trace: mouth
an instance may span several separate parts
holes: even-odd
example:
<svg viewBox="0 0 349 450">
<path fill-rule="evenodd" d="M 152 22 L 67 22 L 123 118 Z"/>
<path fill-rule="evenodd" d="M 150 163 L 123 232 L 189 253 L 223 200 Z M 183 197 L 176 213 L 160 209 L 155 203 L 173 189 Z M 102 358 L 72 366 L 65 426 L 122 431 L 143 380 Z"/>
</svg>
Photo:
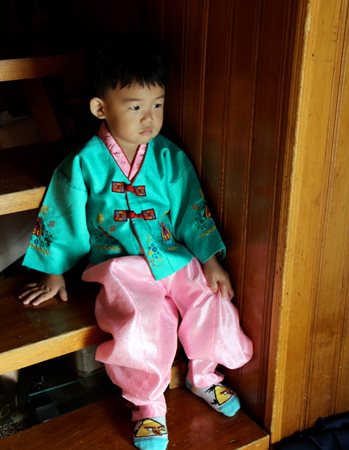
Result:
<svg viewBox="0 0 349 450">
<path fill-rule="evenodd" d="M 153 131 L 152 129 L 148 128 L 147 128 L 143 130 L 139 133 L 144 136 L 148 136 L 152 135 Z"/>
</svg>

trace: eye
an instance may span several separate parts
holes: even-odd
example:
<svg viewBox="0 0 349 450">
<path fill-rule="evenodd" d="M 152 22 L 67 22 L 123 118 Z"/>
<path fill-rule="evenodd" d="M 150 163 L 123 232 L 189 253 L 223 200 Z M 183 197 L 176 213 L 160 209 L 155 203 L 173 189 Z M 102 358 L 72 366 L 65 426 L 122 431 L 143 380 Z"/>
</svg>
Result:
<svg viewBox="0 0 349 450">
<path fill-rule="evenodd" d="M 163 104 L 162 106 L 162 103 L 157 103 L 153 105 L 154 109 L 158 109 L 162 108 Z"/>
<path fill-rule="evenodd" d="M 129 109 L 133 111 L 139 111 L 140 110 L 140 106 L 138 105 L 133 105 L 135 106 L 131 106 Z"/>
</svg>

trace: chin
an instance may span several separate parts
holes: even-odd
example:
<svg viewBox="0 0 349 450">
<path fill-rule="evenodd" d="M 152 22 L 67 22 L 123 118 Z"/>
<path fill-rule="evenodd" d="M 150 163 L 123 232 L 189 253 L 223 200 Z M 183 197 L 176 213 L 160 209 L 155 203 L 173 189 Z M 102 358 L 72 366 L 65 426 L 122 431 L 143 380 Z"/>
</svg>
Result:
<svg viewBox="0 0 349 450">
<path fill-rule="evenodd" d="M 141 144 L 147 144 L 157 135 L 153 134 L 151 136 L 147 136 L 143 138 Z"/>
</svg>

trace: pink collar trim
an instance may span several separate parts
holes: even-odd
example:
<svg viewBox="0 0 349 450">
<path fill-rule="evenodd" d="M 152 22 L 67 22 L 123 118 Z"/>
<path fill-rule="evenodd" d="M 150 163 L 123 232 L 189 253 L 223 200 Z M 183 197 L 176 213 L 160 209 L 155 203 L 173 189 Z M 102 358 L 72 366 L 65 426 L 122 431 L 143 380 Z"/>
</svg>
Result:
<svg viewBox="0 0 349 450">
<path fill-rule="evenodd" d="M 135 155 L 132 162 L 128 160 L 123 150 L 109 131 L 105 123 L 103 122 L 99 130 L 98 135 L 106 146 L 108 150 L 126 177 L 130 180 L 134 178 L 138 172 L 143 161 L 147 148 L 147 144 L 143 144 L 139 146 Z"/>
</svg>

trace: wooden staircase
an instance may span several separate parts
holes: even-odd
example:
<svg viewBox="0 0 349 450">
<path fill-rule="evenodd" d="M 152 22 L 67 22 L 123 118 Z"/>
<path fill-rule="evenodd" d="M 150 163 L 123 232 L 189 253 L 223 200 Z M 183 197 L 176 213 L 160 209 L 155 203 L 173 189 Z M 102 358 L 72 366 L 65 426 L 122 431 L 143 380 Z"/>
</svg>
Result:
<svg viewBox="0 0 349 450">
<path fill-rule="evenodd" d="M 0 442 L 0 449 L 7 450 L 18 450 L 24 448 L 28 450 L 63 450 L 93 449 L 104 450 L 128 450 L 134 448 L 132 444 L 132 424 L 130 420 L 130 414 L 118 395 L 111 398 L 97 402 L 24 431 Z M 200 399 L 191 394 L 182 386 L 167 392 L 168 413 L 167 420 L 170 441 L 168 449 L 193 450 L 232 450 L 241 449 L 248 450 L 257 449 L 261 450 L 268 449 L 269 437 L 241 411 L 233 418 L 222 417 L 209 407 Z"/>
<path fill-rule="evenodd" d="M 18 299 L 18 295 L 27 280 L 25 276 L 21 276 L 0 281 L 0 326 L 1 330 L 0 351 L 0 374 L 19 369 L 94 345 L 103 341 L 106 337 L 97 326 L 94 317 L 94 301 L 96 290 L 92 285 L 84 285 L 74 277 L 67 281 L 71 299 L 66 304 L 54 299 L 40 307 L 24 307 Z M 77 55 L 70 54 L 53 56 L 0 60 L 0 81 L 23 80 L 34 115 L 45 139 L 42 143 L 23 147 L 0 150 L 0 215 L 38 208 L 54 166 L 66 154 L 67 150 L 48 99 L 41 83 L 43 77 L 62 75 L 76 67 Z M 83 449 L 132 449 L 132 427 L 129 413 L 119 395 L 106 400 L 102 400 L 21 432 L 0 441 L 0 449 Z M 222 417 L 181 386 L 166 392 L 169 408 L 168 421 L 170 436 L 169 448 L 184 449 L 269 449 L 269 436 L 261 429 L 242 411 L 233 418 Z M 172 371 L 175 378 L 178 374 L 178 367 Z M 181 384 L 176 380 L 172 380 L 173 385 Z"/>
<path fill-rule="evenodd" d="M 0 342 L 0 374 L 19 369 L 97 344 L 106 339 L 106 335 L 98 328 L 94 316 L 94 301 L 96 290 L 79 281 L 68 280 L 68 288 L 70 295 L 69 302 L 65 303 L 55 299 L 50 300 L 41 307 L 24 307 L 17 297 L 24 285 L 30 279 L 22 276 L 1 281 L 0 292 L 0 311 L 2 335 Z"/>
</svg>

